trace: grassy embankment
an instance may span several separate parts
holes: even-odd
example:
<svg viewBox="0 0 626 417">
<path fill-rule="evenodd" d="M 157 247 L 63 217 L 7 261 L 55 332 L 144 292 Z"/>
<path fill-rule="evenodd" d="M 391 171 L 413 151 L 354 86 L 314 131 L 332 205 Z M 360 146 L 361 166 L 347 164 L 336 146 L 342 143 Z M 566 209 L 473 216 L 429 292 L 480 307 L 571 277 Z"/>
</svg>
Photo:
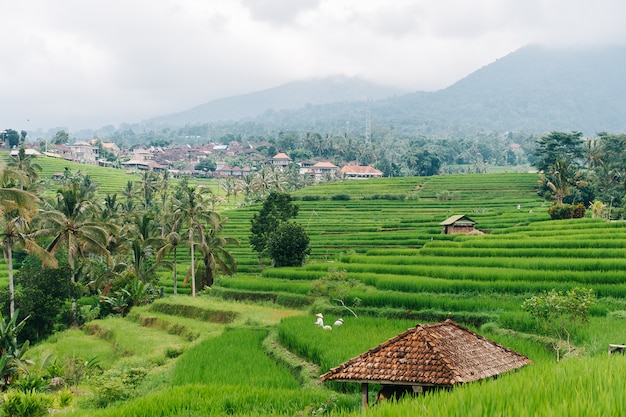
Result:
<svg viewBox="0 0 626 417">
<path fill-rule="evenodd" d="M 313 243 L 312 257 L 306 267 L 273 269 L 261 266 L 247 244 L 250 218 L 258 206 L 226 212 L 229 220 L 225 233 L 240 238 L 242 245 L 233 249 L 243 271 L 234 278 L 222 277 L 212 292 L 195 299 L 186 296 L 168 297 L 150 306 L 134 309 L 128 319 L 108 319 L 91 322 L 83 333 L 75 330 L 59 335 L 32 350 L 34 357 L 46 351 L 83 358 L 97 355 L 104 369 L 142 368 L 148 375 L 132 394 L 138 398 L 101 411 L 87 411 L 101 392 L 87 381 L 79 387 L 94 396 L 78 396 L 74 403 L 75 416 L 233 415 L 293 415 L 302 410 L 334 410 L 335 415 L 358 415 L 359 395 L 355 387 L 320 387 L 312 382 L 317 375 L 416 323 L 450 317 L 460 322 L 483 327 L 482 333 L 532 358 L 536 365 L 492 381 L 479 383 L 393 405 L 378 406 L 369 410 L 368 415 L 403 416 L 422 412 L 435 415 L 620 415 L 624 365 L 619 357 L 606 358 L 606 344 L 621 341 L 625 307 L 623 299 L 624 245 L 623 224 L 587 219 L 559 222 L 547 221 L 546 205 L 533 194 L 534 175 L 504 174 L 401 179 L 321 185 L 294 193 L 301 208 L 298 221 L 305 225 Z M 542 339 L 533 336 L 534 324 L 519 308 L 524 298 L 542 289 L 565 289 L 578 285 L 594 288 L 599 297 L 590 324 L 573 335 L 578 355 L 556 365 L 553 353 L 542 346 Z M 330 267 L 346 270 L 349 278 L 359 281 L 349 298 L 360 297 L 359 319 L 346 317 L 345 311 L 330 303 L 317 301 L 312 308 L 307 294 L 314 280 L 328 273 Z M 466 213 L 478 222 L 478 228 L 492 233 L 480 236 L 441 236 L 439 223 L 450 215 Z M 320 309 L 328 318 L 344 315 L 347 324 L 328 333 L 312 325 L 312 313 Z M 220 301 L 215 295 L 247 302 Z M 345 395 L 331 389 L 348 389 Z M 276 361 L 266 362 L 268 352 Z M 260 305 L 247 303 L 251 300 L 261 301 Z"/>
</svg>

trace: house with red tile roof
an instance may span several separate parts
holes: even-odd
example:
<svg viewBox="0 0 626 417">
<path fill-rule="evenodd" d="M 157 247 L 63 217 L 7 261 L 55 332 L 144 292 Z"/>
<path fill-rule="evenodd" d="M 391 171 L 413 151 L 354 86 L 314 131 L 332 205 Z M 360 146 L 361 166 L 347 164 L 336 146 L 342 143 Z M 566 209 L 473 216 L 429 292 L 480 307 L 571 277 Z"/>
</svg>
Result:
<svg viewBox="0 0 626 417">
<path fill-rule="evenodd" d="M 383 172 L 370 166 L 346 165 L 339 170 L 340 176 L 345 179 L 358 179 L 379 178 L 383 176 Z"/>
</svg>

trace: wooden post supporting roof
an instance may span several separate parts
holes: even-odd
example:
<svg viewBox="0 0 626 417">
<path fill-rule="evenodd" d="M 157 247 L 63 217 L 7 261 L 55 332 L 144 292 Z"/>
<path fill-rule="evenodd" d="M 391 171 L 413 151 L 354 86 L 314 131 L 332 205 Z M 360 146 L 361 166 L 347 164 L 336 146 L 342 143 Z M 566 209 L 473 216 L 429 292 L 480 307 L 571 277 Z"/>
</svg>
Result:
<svg viewBox="0 0 626 417">
<path fill-rule="evenodd" d="M 368 384 L 367 382 L 363 382 L 362 385 L 362 405 L 363 409 L 367 409 L 368 407 Z"/>
</svg>

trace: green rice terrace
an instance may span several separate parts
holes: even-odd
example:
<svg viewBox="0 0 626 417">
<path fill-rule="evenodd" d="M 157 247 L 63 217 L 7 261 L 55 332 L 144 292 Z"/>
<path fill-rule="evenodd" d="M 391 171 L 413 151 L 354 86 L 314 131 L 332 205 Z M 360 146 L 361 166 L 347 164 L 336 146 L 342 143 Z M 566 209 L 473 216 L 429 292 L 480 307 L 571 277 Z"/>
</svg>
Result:
<svg viewBox="0 0 626 417">
<path fill-rule="evenodd" d="M 60 332 L 26 352 L 37 370 L 55 364 L 71 387 L 55 394 L 51 407 L 68 416 L 365 416 L 623 416 L 623 397 L 626 390 L 626 359 L 619 354 L 607 355 L 608 345 L 626 343 L 626 223 L 591 218 L 551 221 L 547 213 L 549 204 L 536 195 L 537 174 L 502 173 L 366 180 L 320 184 L 291 193 L 299 209 L 297 220 L 307 231 L 312 250 L 305 266 L 274 268 L 249 246 L 250 222 L 260 203 L 223 211 L 228 220 L 222 234 L 239 239 L 240 244 L 229 248 L 238 262 L 238 274 L 220 277 L 212 287 L 191 298 L 179 274 L 178 295 L 173 295 L 172 271 L 160 271 L 165 296 L 148 305 L 133 308 L 126 318 L 112 317 L 88 322 L 83 328 Z M 378 385 L 371 383 L 367 410 L 363 411 L 361 385 L 356 383 L 320 383 L 320 375 L 420 323 L 435 323 L 448 318 L 531 359 L 534 364 L 498 377 L 392 401 L 374 403 Z M 536 320 L 521 305 L 529 298 L 553 290 L 564 293 L 576 287 L 592 289 L 597 301 L 590 306 L 588 323 L 573 323 L 559 340 L 549 331 L 540 330 Z M 441 222 L 454 215 L 467 215 L 483 234 L 461 235 L 442 234 Z M 341 298 L 315 293 L 324 282 L 333 284 L 333 277 L 349 284 Z M 318 312 L 331 324 L 341 316 L 345 323 L 327 332 L 314 324 Z M 179 271 L 190 263 L 189 253 L 179 250 Z M 103 181 L 124 186 L 126 176 Z M 7 283 L 5 267 L 1 280 Z"/>
</svg>

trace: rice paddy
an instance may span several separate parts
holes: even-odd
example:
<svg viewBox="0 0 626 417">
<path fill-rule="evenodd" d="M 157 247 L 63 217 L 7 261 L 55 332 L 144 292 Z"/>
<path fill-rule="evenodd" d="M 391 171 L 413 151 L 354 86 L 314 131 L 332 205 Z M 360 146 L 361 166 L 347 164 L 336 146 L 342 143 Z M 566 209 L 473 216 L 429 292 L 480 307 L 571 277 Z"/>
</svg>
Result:
<svg viewBox="0 0 626 417">
<path fill-rule="evenodd" d="M 129 319 L 107 319 L 92 323 L 98 331 L 77 342 L 80 332 L 74 330 L 32 350 L 37 355 L 52 347 L 83 358 L 90 349 L 110 368 L 130 363 L 147 368 L 149 375 L 135 398 L 97 410 L 80 403 L 67 415 L 96 416 L 207 416 L 316 415 L 361 416 L 359 386 L 347 384 L 315 385 L 318 375 L 417 324 L 450 318 L 530 357 L 535 365 L 491 380 L 368 408 L 367 415 L 392 417 L 421 414 L 447 416 L 524 415 L 621 415 L 626 363 L 620 355 L 606 356 L 607 343 L 622 343 L 626 336 L 626 223 L 587 218 L 551 222 L 546 203 L 535 194 L 535 174 L 488 174 L 371 180 L 317 185 L 292 194 L 300 208 L 298 219 L 311 238 L 312 252 L 305 266 L 294 268 L 273 268 L 249 248 L 250 219 L 260 206 L 254 205 L 226 211 L 225 235 L 237 238 L 241 245 L 230 248 L 240 266 L 238 275 L 220 278 L 212 290 L 195 299 L 184 295 L 166 297 L 151 306 L 134 309 Z M 587 325 L 576 328 L 570 337 L 577 353 L 557 364 L 550 344 L 521 305 L 527 297 L 549 290 L 565 291 L 577 286 L 593 289 L 598 298 Z M 359 316 L 354 317 L 334 299 L 315 299 L 310 293 L 316 281 L 333 271 L 342 271 L 355 283 L 344 300 Z M 443 235 L 441 222 L 455 214 L 469 215 L 483 235 Z M 342 316 L 346 324 L 327 332 L 312 324 L 318 310 L 330 321 Z M 317 368 L 311 381 L 304 382 L 301 372 L 310 365 Z M 171 292 L 171 273 L 162 271 L 166 294 Z"/>
</svg>

